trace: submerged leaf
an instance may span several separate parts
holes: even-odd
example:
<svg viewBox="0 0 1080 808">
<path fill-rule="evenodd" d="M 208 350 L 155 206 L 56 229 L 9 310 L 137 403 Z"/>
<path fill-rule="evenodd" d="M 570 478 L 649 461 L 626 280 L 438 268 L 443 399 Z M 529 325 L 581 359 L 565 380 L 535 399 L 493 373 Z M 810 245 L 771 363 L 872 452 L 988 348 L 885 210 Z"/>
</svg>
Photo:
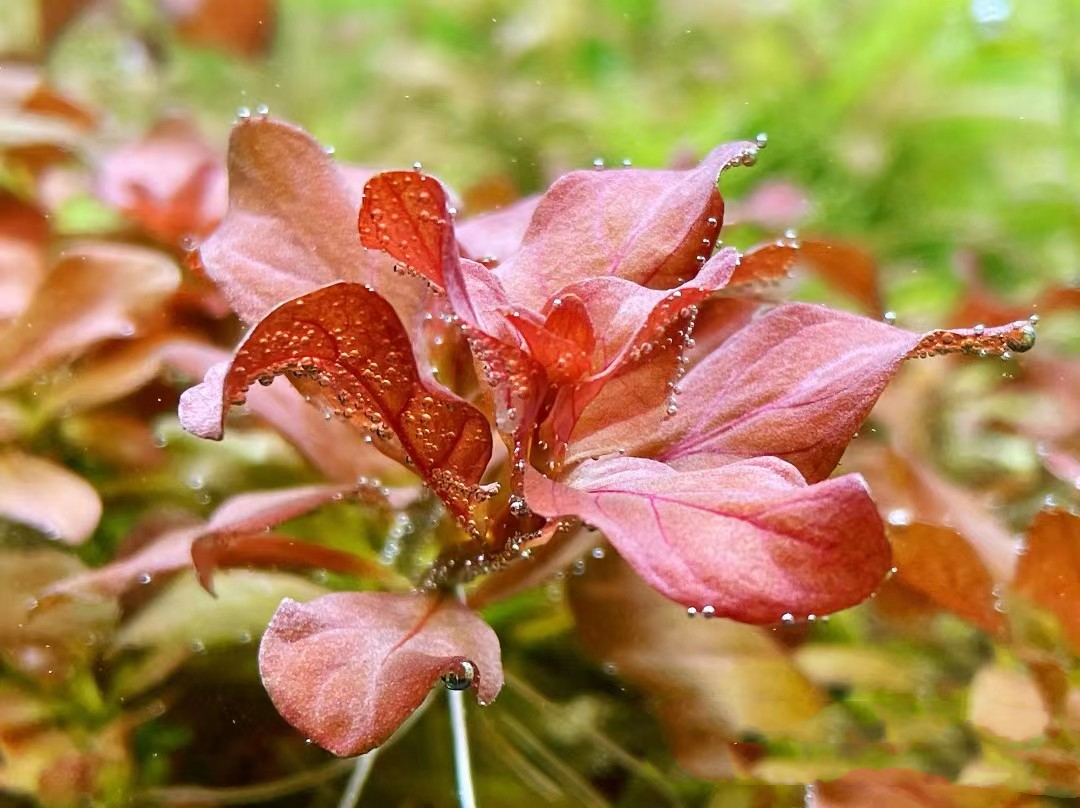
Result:
<svg viewBox="0 0 1080 808">
<path fill-rule="evenodd" d="M 1016 592 L 1028 598 L 1057 617 L 1069 641 L 1075 649 L 1080 649 L 1080 517 L 1062 509 L 1052 509 L 1038 514 L 1028 531 L 1026 552 L 1020 557 L 1013 586 Z"/>
<path fill-rule="evenodd" d="M 879 516 L 861 478 L 851 475 L 808 486 L 794 467 L 774 457 L 760 457 L 714 468 L 681 472 L 656 461 L 630 457 L 583 463 L 562 484 L 535 474 L 527 478 L 526 494 L 534 512 L 550 517 L 572 514 L 601 529 L 632 567 L 653 587 L 682 605 L 745 622 L 766 624 L 832 612 L 861 602 L 881 583 L 890 567 L 890 551 Z"/>
<path fill-rule="evenodd" d="M 377 593 L 336 593 L 305 604 L 286 599 L 273 618 L 260 646 L 259 663 L 263 682 L 278 711 L 288 721 L 326 749 L 340 756 L 359 755 L 381 745 L 422 702 L 440 678 L 448 675 L 466 679 L 482 704 L 491 702 L 503 686 L 499 644 L 495 633 L 477 615 L 453 599 Z"/>
<path fill-rule="evenodd" d="M 80 544 L 92 534 L 101 516 L 102 504 L 95 489 L 84 480 L 65 468 L 45 459 L 23 453 L 15 448 L 0 452 L 0 517 L 32 526 L 52 538 L 71 544 Z"/>
</svg>

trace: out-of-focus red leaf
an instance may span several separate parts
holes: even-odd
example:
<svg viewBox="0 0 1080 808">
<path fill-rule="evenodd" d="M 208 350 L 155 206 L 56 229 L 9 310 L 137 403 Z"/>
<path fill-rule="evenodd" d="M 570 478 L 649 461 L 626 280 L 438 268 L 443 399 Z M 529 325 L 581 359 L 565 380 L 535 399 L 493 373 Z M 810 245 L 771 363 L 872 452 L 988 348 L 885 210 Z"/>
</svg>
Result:
<svg viewBox="0 0 1080 808">
<path fill-rule="evenodd" d="M 213 595 L 213 577 L 215 570 L 223 568 L 253 566 L 257 567 L 280 566 L 319 569 L 366 578 L 373 581 L 384 580 L 388 577 L 388 568 L 353 554 L 286 536 L 216 532 L 198 536 L 191 545 L 191 558 L 201 585 Z"/>
<path fill-rule="evenodd" d="M 697 777 L 724 778 L 732 776 L 731 745 L 745 731 L 781 734 L 793 730 L 817 713 L 825 704 L 824 697 L 796 668 L 779 646 L 761 629 L 724 620 L 688 619 L 685 611 L 648 588 L 619 557 L 611 553 L 601 560 L 589 560 L 586 575 L 570 578 L 568 592 L 578 637 L 591 656 L 615 669 L 617 675 L 643 691 L 660 720 L 676 760 Z"/>
<path fill-rule="evenodd" d="M 142 323 L 157 313 L 163 301 L 179 284 L 179 270 L 164 254 L 136 247 L 110 244 L 85 244 L 66 251 L 47 275 L 29 306 L 17 317 L 0 330 L 0 386 L 9 386 L 63 359 L 78 355 L 94 344 L 106 339 L 132 337 Z"/>
<path fill-rule="evenodd" d="M 540 200 L 518 251 L 503 261 L 495 271 L 518 304 L 538 310 L 559 290 L 575 281 L 611 275 L 656 289 L 677 286 L 696 274 L 714 247 L 723 215 L 723 202 L 715 186 L 723 169 L 752 159 L 758 146 L 743 141 L 717 147 L 696 168 L 686 171 L 623 170 L 571 172 L 556 181 Z"/>
<path fill-rule="evenodd" d="M 535 196 L 522 199 L 497 210 L 469 218 L 456 228 L 458 242 L 465 253 L 472 259 L 490 267 L 497 265 L 515 252 L 519 247 L 541 197 Z"/>
<path fill-rule="evenodd" d="M 831 612 L 862 602 L 880 584 L 891 566 L 889 547 L 880 518 L 861 478 L 851 475 L 809 486 L 794 467 L 774 457 L 760 457 L 719 467 L 681 472 L 656 461 L 630 457 L 582 463 L 562 484 L 534 473 L 527 478 L 526 493 L 532 510 L 547 517 L 573 515 L 601 529 L 628 562 L 649 584 L 677 603 L 748 623 L 778 623 L 785 614 L 798 618 Z"/>
<path fill-rule="evenodd" d="M 363 202 L 359 212 L 358 225 L 361 244 L 368 248 L 384 251 L 407 268 L 439 286 L 443 286 L 443 267 L 456 262 L 459 256 L 446 194 L 438 180 L 417 171 L 392 171 L 378 174 L 365 184 Z"/>
<path fill-rule="evenodd" d="M 1051 509 L 1039 513 L 1028 530 L 1026 552 L 1020 556 L 1013 585 L 1015 591 L 1056 616 L 1067 638 L 1074 648 L 1080 651 L 1080 517 L 1063 509 Z"/>
<path fill-rule="evenodd" d="M 876 263 L 867 253 L 854 245 L 831 241 L 778 242 L 762 246 L 747 252 L 731 281 L 731 287 L 766 285 L 782 280 L 798 265 L 803 265 L 820 276 L 829 286 L 857 301 L 866 313 L 877 316 L 882 310 Z"/>
<path fill-rule="evenodd" d="M 205 141 L 192 121 L 186 117 L 175 115 L 159 120 L 141 141 L 122 147 L 108 156 L 102 164 L 98 179 L 98 191 L 102 198 L 135 220 L 149 233 L 163 242 L 178 244 L 186 236 L 204 238 L 225 215 L 227 204 L 227 182 L 224 165 L 213 148 Z"/>
<path fill-rule="evenodd" d="M 994 580 L 981 560 L 965 539 L 954 531 L 938 525 L 918 522 L 894 526 L 890 532 L 894 564 L 898 570 L 893 580 L 928 597 L 935 603 L 991 633 L 1001 632 L 1005 626 L 1004 616 L 995 608 Z"/>
<path fill-rule="evenodd" d="M 956 785 L 941 777 L 909 769 L 862 769 L 854 771 L 835 781 L 815 784 L 813 801 L 808 804 L 815 808 L 865 808 L 872 805 L 881 808 L 1035 808 L 1042 804 L 1038 798 L 999 787 L 977 787 Z"/>
<path fill-rule="evenodd" d="M 40 18 L 40 42 L 46 48 L 50 47 L 71 22 L 90 4 L 91 0 L 38 0 L 38 6 Z"/>
<path fill-rule="evenodd" d="M 298 128 L 261 115 L 240 121 L 233 129 L 228 150 L 229 209 L 220 226 L 199 250 L 207 274 L 221 288 L 233 309 L 248 323 L 257 321 L 276 305 L 339 280 L 373 284 L 395 307 L 406 323 L 419 306 L 421 289 L 393 274 L 390 261 L 379 253 L 365 250 L 359 243 L 355 230 L 359 200 L 343 174 L 318 142 Z"/>
<path fill-rule="evenodd" d="M 728 200 L 728 208 L 725 213 L 726 224 L 731 225 L 751 224 L 768 231 L 783 230 L 797 226 L 809 213 L 811 206 L 805 190 L 785 180 L 766 180 L 756 184 L 746 197 L 736 200 Z"/>
<path fill-rule="evenodd" d="M 265 529 L 296 517 L 327 503 L 357 492 L 366 497 L 378 496 L 370 487 L 335 484 L 311 486 L 241 494 L 225 500 L 205 524 L 185 525 L 168 531 L 132 554 L 90 571 L 59 581 L 44 591 L 42 596 L 52 599 L 64 598 L 103 599 L 119 596 L 137 584 L 146 584 L 162 576 L 192 567 L 192 543 L 201 536 L 254 534 L 265 537 Z"/>
<path fill-rule="evenodd" d="M 45 167 L 70 159 L 71 155 L 80 148 L 88 133 L 95 124 L 94 118 L 82 107 L 50 88 L 37 68 L 6 63 L 0 71 L 0 150 L 10 162 L 24 167 L 33 174 L 39 174 Z"/>
<path fill-rule="evenodd" d="M 379 480 L 393 480 L 402 476 L 403 468 L 364 441 L 361 432 L 348 422 L 331 418 L 329 409 L 323 411 L 304 400 L 303 396 L 282 377 L 268 387 L 260 387 L 248 391 L 246 404 L 251 413 L 266 421 L 306 456 L 313 466 L 333 481 L 349 482 L 364 478 Z M 230 355 L 219 349 L 193 342 L 179 341 L 165 345 L 162 358 L 170 366 L 195 379 L 203 379 L 214 365 L 221 365 L 214 375 L 223 376 Z"/>
<path fill-rule="evenodd" d="M 266 631 L 260 647 L 259 664 L 263 682 L 278 712 L 308 737 L 335 754 L 342 756 L 358 755 L 380 746 L 423 701 L 442 676 L 451 675 L 474 689 L 481 704 L 491 703 L 503 686 L 499 642 L 494 632 L 474 613 L 453 599 L 378 593 L 336 593 L 303 604 L 287 599 L 282 603 Z"/>
<path fill-rule="evenodd" d="M 344 416 L 356 415 L 382 440 L 396 439 L 407 461 L 460 518 L 467 521 L 476 489 L 492 453 L 491 429 L 483 414 L 468 404 L 424 384 L 416 368 L 409 337 L 389 303 L 367 287 L 340 282 L 279 306 L 258 324 L 239 347 L 230 367 L 220 380 L 209 378 L 181 398 L 180 417 L 186 428 L 203 437 L 220 438 L 226 404 L 243 402 L 248 386 L 259 379 L 270 379 L 276 374 L 294 372 L 315 377 L 338 396 Z"/>
<path fill-rule="evenodd" d="M 102 512 L 101 500 L 91 485 L 68 470 L 47 460 L 10 448 L 0 453 L 0 517 L 32 526 L 52 538 L 68 544 L 79 544 L 86 540 L 96 528 Z"/>
<path fill-rule="evenodd" d="M 862 318 L 806 304 L 790 304 L 754 320 L 693 367 L 679 383 L 678 411 L 670 416 L 662 406 L 649 409 L 626 408 L 618 420 L 606 423 L 587 416 L 572 438 L 567 461 L 625 450 L 629 454 L 654 456 L 680 468 L 704 467 L 762 455 L 775 455 L 797 466 L 811 483 L 827 477 L 892 375 L 918 340 L 917 335 Z"/>
<path fill-rule="evenodd" d="M 49 233 L 47 219 L 43 211 L 5 192 L 0 191 L 0 321 L 16 316 L 28 305 L 45 273 L 45 255 Z"/>
<path fill-rule="evenodd" d="M 158 0 L 161 7 L 173 23 L 181 37 L 190 44 L 214 48 L 247 57 L 257 57 L 268 51 L 273 41 L 277 25 L 277 0 Z"/>
</svg>

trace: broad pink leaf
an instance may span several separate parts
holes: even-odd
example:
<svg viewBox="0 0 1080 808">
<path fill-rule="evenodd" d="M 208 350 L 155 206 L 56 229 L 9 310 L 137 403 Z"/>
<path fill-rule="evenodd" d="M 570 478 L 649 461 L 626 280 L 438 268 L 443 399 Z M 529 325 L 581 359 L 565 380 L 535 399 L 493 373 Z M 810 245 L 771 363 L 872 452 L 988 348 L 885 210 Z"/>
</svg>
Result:
<svg viewBox="0 0 1080 808">
<path fill-rule="evenodd" d="M 407 268 L 440 287 L 444 286 L 443 267 L 457 262 L 459 255 L 446 194 L 438 180 L 417 171 L 391 171 L 378 174 L 366 183 L 358 220 L 359 239 L 365 247 L 384 251 Z"/>
<path fill-rule="evenodd" d="M 794 464 L 812 483 L 828 476 L 883 389 L 920 338 L 916 335 L 878 322 L 806 304 L 784 305 L 753 321 L 693 367 L 681 381 L 676 413 L 670 417 L 663 408 L 625 413 L 620 421 L 608 424 L 590 421 L 591 435 L 581 429 L 573 436 L 568 461 L 623 450 L 631 454 L 655 457 L 680 468 L 702 468 L 753 456 L 774 455 Z"/>
<path fill-rule="evenodd" d="M 200 254 L 208 274 L 222 290 L 234 310 L 249 323 L 257 321 L 277 304 L 338 280 L 376 284 L 404 316 L 415 309 L 419 289 L 394 276 L 385 257 L 363 249 L 356 238 L 356 213 L 358 201 L 344 176 L 318 142 L 301 129 L 261 115 L 240 121 L 233 129 L 228 152 L 229 210 L 218 229 L 201 247 Z"/>
<path fill-rule="evenodd" d="M 265 535 L 264 530 L 343 497 L 356 494 L 371 498 L 375 492 L 365 486 L 333 484 L 309 486 L 240 494 L 223 502 L 205 524 L 185 525 L 166 531 L 137 551 L 103 566 L 60 581 L 43 593 L 50 598 L 104 599 L 119 596 L 133 587 L 191 567 L 193 542 L 203 535 Z"/>
<path fill-rule="evenodd" d="M 537 310 L 560 289 L 576 281 L 594 277 L 613 276 L 657 289 L 676 286 L 695 275 L 714 247 L 723 214 L 723 202 L 715 186 L 722 169 L 752 158 L 757 146 L 743 142 L 716 147 L 695 169 L 685 171 L 623 170 L 573 172 L 557 180 L 542 197 L 525 234 L 520 250 L 501 263 L 496 272 L 517 303 Z"/>
<path fill-rule="evenodd" d="M 786 613 L 798 618 L 844 609 L 862 601 L 881 583 L 890 566 L 890 551 L 880 519 L 861 479 L 851 475 L 808 486 L 794 467 L 774 457 L 761 457 L 718 467 L 681 472 L 656 461 L 639 458 L 618 458 L 582 464 L 562 484 L 534 473 L 527 478 L 526 492 L 531 509 L 544 516 L 574 515 L 601 529 L 620 553 L 648 583 L 674 601 L 699 610 L 711 606 L 716 615 L 753 623 L 775 623 Z"/>
<path fill-rule="evenodd" d="M 535 196 L 522 199 L 497 210 L 472 217 L 458 225 L 456 229 L 458 242 L 467 256 L 490 267 L 504 261 L 518 249 L 541 197 Z"/>
<path fill-rule="evenodd" d="M 184 236 L 205 237 L 224 216 L 227 205 L 227 181 L 224 165 L 217 153 L 203 138 L 193 122 L 186 117 L 172 116 L 160 119 L 142 140 L 125 146 L 110 154 L 102 164 L 98 179 L 98 191 L 102 198 L 132 218 L 150 234 L 164 242 L 178 244 Z"/>
<path fill-rule="evenodd" d="M 316 378 L 338 396 L 344 416 L 357 415 L 380 440 L 397 440 L 407 461 L 460 518 L 468 518 L 474 492 L 490 458 L 492 446 L 491 429 L 484 415 L 467 403 L 425 385 L 416 368 L 409 337 L 389 303 L 365 286 L 340 282 L 279 306 L 253 328 L 224 373 L 216 366 L 201 385 L 186 392 L 181 400 L 180 416 L 185 428 L 203 437 L 220 438 L 226 404 L 244 402 L 248 387 L 257 380 L 270 380 L 274 375 L 293 372 Z"/>
<path fill-rule="evenodd" d="M 0 517 L 32 526 L 54 539 L 70 544 L 80 544 L 92 534 L 101 516 L 102 505 L 97 493 L 91 485 L 68 470 L 48 460 L 9 448 L 0 453 Z"/>
<path fill-rule="evenodd" d="M 0 332 L 0 386 L 10 385 L 65 358 L 76 356 L 103 339 L 131 337 L 145 321 L 157 313 L 161 304 L 179 284 L 179 271 L 172 261 L 162 254 L 136 247 L 108 244 L 83 244 L 62 254 L 43 282 L 29 306 Z"/>
<path fill-rule="evenodd" d="M 262 680 L 278 712 L 295 727 L 323 747 L 340 756 L 358 755 L 380 746 L 423 701 L 441 676 L 474 670 L 471 686 L 482 704 L 490 703 L 500 691 L 503 679 L 498 638 L 476 614 L 454 600 L 412 595 L 352 592 L 327 595 L 303 605 L 289 599 L 283 601 L 263 637 L 258 658 Z"/>
</svg>

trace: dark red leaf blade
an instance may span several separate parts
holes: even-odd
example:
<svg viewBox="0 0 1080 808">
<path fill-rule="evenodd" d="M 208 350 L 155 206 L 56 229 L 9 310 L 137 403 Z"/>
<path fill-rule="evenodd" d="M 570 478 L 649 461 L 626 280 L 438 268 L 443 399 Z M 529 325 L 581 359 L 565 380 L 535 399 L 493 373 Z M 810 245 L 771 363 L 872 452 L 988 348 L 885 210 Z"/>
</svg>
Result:
<svg viewBox="0 0 1080 808">
<path fill-rule="evenodd" d="M 365 247 L 384 251 L 401 264 L 440 287 L 444 285 L 443 268 L 458 261 L 459 254 L 446 192 L 438 181 L 417 171 L 393 171 L 381 173 L 371 178 L 365 186 L 358 222 L 361 244 Z"/>
<path fill-rule="evenodd" d="M 892 563 L 881 520 L 861 478 L 850 475 L 809 486 L 794 467 L 774 457 L 760 457 L 720 467 L 682 473 L 656 461 L 639 458 L 615 458 L 582 464 L 562 484 L 534 473 L 527 478 L 526 493 L 532 511 L 550 517 L 574 515 L 599 528 L 644 580 L 669 598 L 699 611 L 710 606 L 716 615 L 750 623 L 776 623 L 787 613 L 796 618 L 832 612 L 862 602 L 882 582 Z"/>
<path fill-rule="evenodd" d="M 492 453 L 491 429 L 482 412 L 442 390 L 428 387 L 418 373 L 409 337 L 389 302 L 362 284 L 337 283 L 278 306 L 253 328 L 223 375 L 210 373 L 202 384 L 186 392 L 181 400 L 181 421 L 190 432 L 213 439 L 221 437 L 225 409 L 229 403 L 243 403 L 248 387 L 257 380 L 264 383 L 278 374 L 291 373 L 312 377 L 338 396 L 343 416 L 358 416 L 379 439 L 398 441 L 407 462 L 459 517 L 467 520 L 473 495 Z"/>
<path fill-rule="evenodd" d="M 352 757 L 382 745 L 420 704 L 443 675 L 474 670 L 471 686 L 482 704 L 490 703 L 500 691 L 503 679 L 498 637 L 475 613 L 454 600 L 420 596 L 354 592 L 331 594 L 302 605 L 290 599 L 283 601 L 264 635 L 259 651 L 259 665 L 263 683 L 279 713 L 296 728 L 334 754 Z"/>
<path fill-rule="evenodd" d="M 389 569 L 354 554 L 286 536 L 265 534 L 215 532 L 199 536 L 191 545 L 190 554 L 200 583 L 210 594 L 214 594 L 213 577 L 216 569 L 242 567 L 279 567 L 320 569 L 375 581 L 387 580 Z"/>
<path fill-rule="evenodd" d="M 1061 508 L 1038 513 L 1028 532 L 1026 552 L 1020 557 L 1013 586 L 1015 591 L 1056 616 L 1073 648 L 1080 649 L 1080 517 Z"/>
</svg>

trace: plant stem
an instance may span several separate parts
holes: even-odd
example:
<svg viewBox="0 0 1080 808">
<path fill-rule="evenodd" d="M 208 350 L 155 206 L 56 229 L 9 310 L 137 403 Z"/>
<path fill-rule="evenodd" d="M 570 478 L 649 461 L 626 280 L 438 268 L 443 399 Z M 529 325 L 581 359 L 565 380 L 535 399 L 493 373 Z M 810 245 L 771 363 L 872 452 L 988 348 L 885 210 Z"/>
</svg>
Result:
<svg viewBox="0 0 1080 808">
<path fill-rule="evenodd" d="M 348 782 L 338 804 L 338 808 L 354 808 L 358 802 L 379 751 L 378 747 L 356 758 L 354 766 Z"/>
<path fill-rule="evenodd" d="M 447 689 L 447 692 L 458 797 L 461 808 L 476 808 L 476 800 L 471 768 L 470 751 L 465 714 L 464 691 Z M 465 603 L 464 588 L 460 585 L 454 590 L 460 602 Z"/>
</svg>

